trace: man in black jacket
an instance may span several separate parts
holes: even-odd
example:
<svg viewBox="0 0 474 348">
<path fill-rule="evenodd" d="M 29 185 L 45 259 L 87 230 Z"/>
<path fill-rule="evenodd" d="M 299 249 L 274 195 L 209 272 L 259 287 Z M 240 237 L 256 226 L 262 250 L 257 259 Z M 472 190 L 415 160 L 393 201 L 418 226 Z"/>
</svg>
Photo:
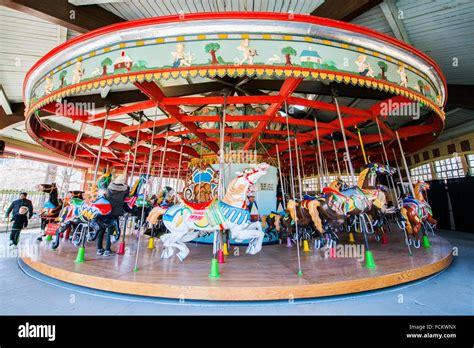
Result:
<svg viewBox="0 0 474 348">
<path fill-rule="evenodd" d="M 126 197 L 128 197 L 130 191 L 129 187 L 126 183 L 126 176 L 123 173 L 114 179 L 108 187 L 105 197 L 110 203 L 112 207 L 111 213 L 105 217 L 107 228 L 101 228 L 98 236 L 97 253 L 98 255 L 109 256 L 116 254 L 111 251 L 111 242 L 110 238 L 115 226 L 118 226 L 118 218 L 124 214 L 124 202 Z M 106 236 L 106 247 L 104 251 L 103 247 L 103 239 L 105 231 L 107 231 Z"/>
<path fill-rule="evenodd" d="M 32 203 L 29 199 L 25 198 L 27 197 L 27 193 L 26 192 L 22 192 L 21 194 L 20 192 L 20 198 L 12 202 L 5 214 L 5 216 L 7 219 L 12 212 L 13 211 L 14 216 L 19 214 L 20 208 L 24 206 L 28 208 L 28 216 L 29 220 L 32 217 L 33 213 L 33 207 Z"/>
</svg>

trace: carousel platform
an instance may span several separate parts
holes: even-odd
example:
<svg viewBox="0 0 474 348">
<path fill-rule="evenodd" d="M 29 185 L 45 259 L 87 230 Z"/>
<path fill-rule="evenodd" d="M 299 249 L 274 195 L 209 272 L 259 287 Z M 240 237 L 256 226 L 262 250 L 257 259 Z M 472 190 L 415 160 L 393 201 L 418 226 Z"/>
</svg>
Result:
<svg viewBox="0 0 474 348">
<path fill-rule="evenodd" d="M 401 232 L 391 232 L 388 244 L 382 244 L 371 239 L 370 243 L 377 266 L 374 270 L 366 268 L 363 258 L 358 257 L 357 248 L 362 246 L 362 235 L 357 235 L 355 245 L 350 249 L 342 245 L 351 245 L 343 237 L 336 252 L 336 258 L 328 257 L 329 252 L 324 250 L 301 251 L 302 276 L 297 276 L 297 254 L 295 246 L 289 248 L 285 245 L 267 245 L 256 255 L 246 255 L 244 247 L 240 247 L 238 256 L 233 249 L 224 264 L 219 264 L 220 279 L 209 279 L 212 245 L 189 243 L 191 253 L 185 261 L 181 262 L 176 258 L 165 260 L 160 259 L 161 243 L 157 242 L 154 250 L 147 249 L 148 237 L 142 238 L 138 262 L 138 271 L 134 272 L 135 255 L 137 244 L 136 238 L 128 236 L 126 254 L 107 257 L 97 256 L 93 245 L 86 246 L 85 263 L 74 263 L 78 249 L 70 243 L 64 241 L 56 251 L 50 249 L 50 242 L 45 241 L 38 244 L 34 238 L 23 240 L 20 247 L 33 252 L 29 255 L 22 255 L 21 259 L 29 267 L 47 276 L 69 283 L 90 288 L 113 292 L 143 296 L 189 300 L 234 301 L 293 300 L 355 293 L 388 287 L 405 283 L 432 275 L 448 267 L 453 260 L 451 243 L 441 237 L 430 235 L 431 248 L 413 249 L 413 256 L 409 257 Z"/>
</svg>

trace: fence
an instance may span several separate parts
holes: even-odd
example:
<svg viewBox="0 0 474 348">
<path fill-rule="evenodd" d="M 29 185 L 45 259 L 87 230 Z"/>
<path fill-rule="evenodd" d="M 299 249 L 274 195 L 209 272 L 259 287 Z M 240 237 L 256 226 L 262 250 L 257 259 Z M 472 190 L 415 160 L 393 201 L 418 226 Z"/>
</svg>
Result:
<svg viewBox="0 0 474 348">
<path fill-rule="evenodd" d="M 39 210 L 41 209 L 48 198 L 48 195 L 44 193 L 35 191 L 27 191 L 28 195 L 27 198 L 32 201 L 34 214 L 33 218 L 29 221 L 29 227 L 34 227 L 39 226 L 40 219 L 39 216 Z M 5 215 L 6 211 L 10 205 L 13 201 L 19 198 L 20 193 L 25 191 L 15 190 L 0 190 L 0 226 L 6 225 Z M 0 228 L 0 232 L 4 232 L 3 228 Z"/>
</svg>

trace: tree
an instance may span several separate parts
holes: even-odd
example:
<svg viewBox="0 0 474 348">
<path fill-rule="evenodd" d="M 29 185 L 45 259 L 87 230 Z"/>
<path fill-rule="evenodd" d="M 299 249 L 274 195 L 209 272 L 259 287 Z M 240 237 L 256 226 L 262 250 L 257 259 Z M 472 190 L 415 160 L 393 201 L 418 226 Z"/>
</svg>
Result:
<svg viewBox="0 0 474 348">
<path fill-rule="evenodd" d="M 220 49 L 220 45 L 221 44 L 213 42 L 215 43 L 208 43 L 205 47 L 205 52 L 210 54 L 212 59 L 211 60 L 211 64 L 219 64 L 219 62 L 216 56 L 216 52 Z"/>
<path fill-rule="evenodd" d="M 425 94 L 424 84 L 422 80 L 418 80 L 417 82 L 419 87 L 419 89 L 422 95 L 426 95 Z"/>
<path fill-rule="evenodd" d="M 388 67 L 386 63 L 382 61 L 380 61 L 379 60 L 378 65 L 381 70 L 381 79 L 383 80 L 387 80 L 385 73 L 388 69 Z"/>
<path fill-rule="evenodd" d="M 332 68 L 336 68 L 336 63 L 332 60 L 327 60 L 324 62 L 328 67 Z"/>
<path fill-rule="evenodd" d="M 291 56 L 296 56 L 297 54 L 296 50 L 292 47 L 290 46 L 286 46 L 288 47 L 284 47 L 281 51 L 282 54 L 285 55 L 285 65 L 290 66 L 292 65 L 291 58 Z"/>
<path fill-rule="evenodd" d="M 103 69 L 102 76 L 106 76 L 107 74 L 107 66 L 109 66 L 113 64 L 113 63 L 111 59 L 107 57 L 101 63 L 101 65 Z"/>
<path fill-rule="evenodd" d="M 60 88 L 64 87 L 65 83 L 65 78 L 67 74 L 67 71 L 66 70 L 62 70 L 59 75 L 59 78 L 61 82 L 60 83 Z"/>
<path fill-rule="evenodd" d="M 139 68 L 145 68 L 148 63 L 146 62 L 148 61 L 142 60 L 138 60 L 136 66 Z"/>
</svg>

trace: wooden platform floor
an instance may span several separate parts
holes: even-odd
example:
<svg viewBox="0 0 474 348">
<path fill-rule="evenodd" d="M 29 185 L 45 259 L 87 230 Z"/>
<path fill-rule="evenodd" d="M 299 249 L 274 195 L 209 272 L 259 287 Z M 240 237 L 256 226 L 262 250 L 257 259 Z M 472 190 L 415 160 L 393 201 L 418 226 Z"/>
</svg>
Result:
<svg viewBox="0 0 474 348">
<path fill-rule="evenodd" d="M 409 256 L 403 241 L 402 233 L 397 231 L 389 234 L 389 244 L 383 245 L 370 237 L 370 243 L 377 266 L 376 269 L 367 269 L 363 259 L 355 257 L 344 257 L 330 258 L 325 256 L 329 253 L 322 250 L 312 250 L 308 252 L 301 252 L 302 276 L 297 277 L 297 256 L 296 247 L 289 248 L 284 245 L 266 245 L 258 255 L 246 255 L 244 247 L 240 247 L 238 256 L 233 254 L 226 257 L 226 263 L 219 266 L 221 277 L 217 279 L 209 279 L 212 246 L 208 245 L 189 243 L 191 253 L 183 263 L 175 257 L 167 260 L 160 259 L 161 243 L 156 242 L 156 248 L 152 250 L 147 249 L 148 237 L 142 238 L 139 255 L 138 272 L 133 271 L 137 244 L 136 239 L 128 236 L 126 254 L 109 257 L 96 256 L 95 246 L 91 244 L 86 245 L 86 262 L 79 264 L 73 263 L 78 249 L 71 244 L 63 242 L 56 251 L 50 249 L 50 242 L 40 242 L 37 250 L 30 245 L 28 250 L 36 250 L 34 257 L 22 256 L 23 261 L 32 268 L 48 276 L 77 285 L 113 292 L 165 298 L 236 301 L 283 300 L 328 296 L 352 293 L 382 288 L 419 279 L 438 272 L 448 267 L 452 261 L 452 247 L 449 242 L 438 236 L 430 236 L 432 247 L 428 249 L 413 249 L 413 256 Z M 356 245 L 362 246 L 362 235 L 356 235 Z M 38 244 L 33 238 L 22 241 L 24 248 L 26 243 Z M 346 244 L 343 236 L 340 245 Z M 339 248 L 339 256 L 343 256 Z"/>
</svg>

